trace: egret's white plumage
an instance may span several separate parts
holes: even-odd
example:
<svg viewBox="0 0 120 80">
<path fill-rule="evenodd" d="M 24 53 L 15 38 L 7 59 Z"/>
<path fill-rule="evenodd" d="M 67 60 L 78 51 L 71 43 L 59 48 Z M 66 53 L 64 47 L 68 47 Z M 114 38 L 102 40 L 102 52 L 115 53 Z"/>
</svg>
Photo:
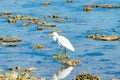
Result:
<svg viewBox="0 0 120 80">
<path fill-rule="evenodd" d="M 65 37 L 60 35 L 55 31 L 54 31 L 50 34 L 53 35 L 53 40 L 58 42 L 59 45 L 72 51 L 76 51 L 75 50 L 70 41 Z"/>
<path fill-rule="evenodd" d="M 58 44 L 72 51 L 75 51 L 74 47 L 72 45 L 68 39 L 63 36 L 59 36 L 58 39 Z"/>
</svg>

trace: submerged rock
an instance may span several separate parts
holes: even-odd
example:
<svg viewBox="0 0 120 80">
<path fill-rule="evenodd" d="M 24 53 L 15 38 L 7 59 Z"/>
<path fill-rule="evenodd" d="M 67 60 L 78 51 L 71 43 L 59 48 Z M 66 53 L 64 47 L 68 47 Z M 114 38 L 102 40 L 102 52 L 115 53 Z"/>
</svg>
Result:
<svg viewBox="0 0 120 80">
<path fill-rule="evenodd" d="M 59 20 L 61 19 L 56 19 L 55 22 L 64 22 L 64 19 Z"/>
<path fill-rule="evenodd" d="M 109 79 L 112 80 L 118 80 L 120 79 L 114 78 Z"/>
<path fill-rule="evenodd" d="M 61 16 L 52 14 L 48 16 L 50 17 L 48 18 L 61 18 L 59 17 Z"/>
<path fill-rule="evenodd" d="M 30 25 L 32 23 L 24 23 L 22 26 L 26 27 Z"/>
</svg>

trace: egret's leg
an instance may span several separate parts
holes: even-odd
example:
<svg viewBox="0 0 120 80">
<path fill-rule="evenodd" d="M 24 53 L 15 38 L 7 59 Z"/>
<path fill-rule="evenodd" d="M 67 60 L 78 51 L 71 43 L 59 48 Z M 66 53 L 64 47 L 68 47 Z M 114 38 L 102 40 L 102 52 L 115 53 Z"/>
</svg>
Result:
<svg viewBox="0 0 120 80">
<path fill-rule="evenodd" d="M 61 48 L 58 54 L 59 57 L 62 53 L 63 49 L 64 48 Z"/>
<path fill-rule="evenodd" d="M 64 52 L 66 55 L 66 48 L 64 48 Z"/>
</svg>

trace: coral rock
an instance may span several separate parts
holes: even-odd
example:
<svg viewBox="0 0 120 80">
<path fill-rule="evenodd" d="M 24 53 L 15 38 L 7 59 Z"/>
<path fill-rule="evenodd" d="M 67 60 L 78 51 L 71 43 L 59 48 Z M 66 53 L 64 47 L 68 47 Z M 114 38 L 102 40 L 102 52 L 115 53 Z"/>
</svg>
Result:
<svg viewBox="0 0 120 80">
<path fill-rule="evenodd" d="M 88 6 L 83 9 L 84 12 L 88 12 L 92 11 L 92 7 Z"/>
<path fill-rule="evenodd" d="M 33 48 L 36 49 L 40 49 L 44 48 L 44 45 L 34 45 Z"/>
<path fill-rule="evenodd" d="M 23 39 L 19 39 L 9 38 L 3 38 L 3 42 L 21 42 L 22 40 Z"/>
<path fill-rule="evenodd" d="M 81 73 L 83 74 L 78 74 L 76 75 L 76 79 L 74 80 L 101 80 L 99 76 L 94 76 L 87 73 Z"/>
<path fill-rule="evenodd" d="M 101 40 L 106 41 L 116 41 L 120 39 L 118 36 L 114 35 L 110 36 L 105 36 L 100 38 Z"/>
<path fill-rule="evenodd" d="M 50 2 L 42 2 L 42 5 L 47 6 L 51 4 Z"/>
<path fill-rule="evenodd" d="M 79 60 L 70 60 L 68 61 L 63 61 L 63 64 L 66 64 L 73 67 L 81 63 L 80 62 Z"/>
<path fill-rule="evenodd" d="M 63 59 L 67 59 L 71 56 L 65 55 L 66 56 L 59 55 L 57 56 L 52 56 L 53 58 L 59 60 Z"/>
</svg>

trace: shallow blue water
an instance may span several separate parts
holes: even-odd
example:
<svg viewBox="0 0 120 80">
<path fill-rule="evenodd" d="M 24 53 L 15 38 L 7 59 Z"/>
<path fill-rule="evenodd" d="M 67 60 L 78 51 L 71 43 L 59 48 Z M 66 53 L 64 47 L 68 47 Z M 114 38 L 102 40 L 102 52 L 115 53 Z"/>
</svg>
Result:
<svg viewBox="0 0 120 80">
<path fill-rule="evenodd" d="M 47 16 L 51 14 L 61 15 L 61 19 L 65 19 L 65 23 L 55 23 L 53 19 L 48 18 L 46 21 L 50 23 L 54 23 L 58 26 L 55 28 L 49 28 L 45 27 L 42 31 L 38 31 L 36 30 L 38 26 L 36 25 L 31 25 L 28 27 L 22 27 L 22 21 L 18 21 L 17 24 L 11 24 L 7 23 L 7 20 L 5 19 L 0 18 L 0 36 L 8 37 L 21 38 L 22 38 L 23 42 L 19 43 L 17 47 L 0 47 L 0 68 L 4 68 L 7 72 L 7 69 L 11 67 L 20 66 L 24 68 L 29 67 L 34 67 L 38 70 L 30 74 L 39 77 L 44 77 L 48 79 L 50 79 L 56 71 L 57 72 L 61 67 L 61 66 L 58 61 L 53 59 L 51 56 L 53 56 L 57 54 L 60 47 L 54 41 L 53 43 L 52 37 L 51 37 L 47 35 L 49 31 L 56 30 L 61 30 L 64 32 L 60 35 L 62 35 L 66 36 L 71 42 L 75 48 L 76 51 L 74 52 L 67 50 L 67 54 L 71 55 L 70 59 L 77 59 L 81 61 L 81 64 L 75 67 L 71 73 L 64 79 L 62 80 L 70 80 L 74 79 L 75 75 L 80 73 L 85 72 L 95 75 L 99 75 L 102 79 L 103 80 L 108 80 L 108 79 L 116 77 L 116 78 L 120 79 L 120 47 L 120 41 L 112 42 L 107 42 L 96 40 L 88 39 L 84 37 L 86 36 L 95 33 L 109 35 L 115 34 L 119 36 L 120 36 L 120 32 L 115 32 L 114 33 L 114 29 L 118 29 L 118 31 L 120 31 L 120 9 L 104 9 L 100 8 L 96 9 L 93 9 L 92 12 L 87 12 L 87 13 L 83 11 L 84 6 L 94 4 L 98 4 L 102 2 L 106 4 L 119 5 L 120 7 L 120 1 L 118 0 L 105 0 L 107 1 L 101 0 L 74 0 L 73 3 L 68 3 L 67 4 L 65 0 L 55 1 L 57 0 L 48 0 L 52 3 L 51 4 L 50 6 L 42 6 L 41 3 L 45 0 L 37 0 L 39 1 L 33 0 L 12 0 L 11 1 L 5 0 L 2 1 L 0 1 L 1 5 L 0 6 L 0 12 L 9 11 L 13 13 L 13 15 L 20 14 L 25 14 L 32 17 L 36 17 L 40 18 L 41 21 L 44 21 L 43 16 Z M 32 48 L 34 44 L 42 44 L 46 47 L 40 50 L 36 50 Z M 67 17 L 71 17 L 71 20 L 66 20 L 65 18 Z M 100 31 L 95 31 L 97 29 Z"/>
</svg>

